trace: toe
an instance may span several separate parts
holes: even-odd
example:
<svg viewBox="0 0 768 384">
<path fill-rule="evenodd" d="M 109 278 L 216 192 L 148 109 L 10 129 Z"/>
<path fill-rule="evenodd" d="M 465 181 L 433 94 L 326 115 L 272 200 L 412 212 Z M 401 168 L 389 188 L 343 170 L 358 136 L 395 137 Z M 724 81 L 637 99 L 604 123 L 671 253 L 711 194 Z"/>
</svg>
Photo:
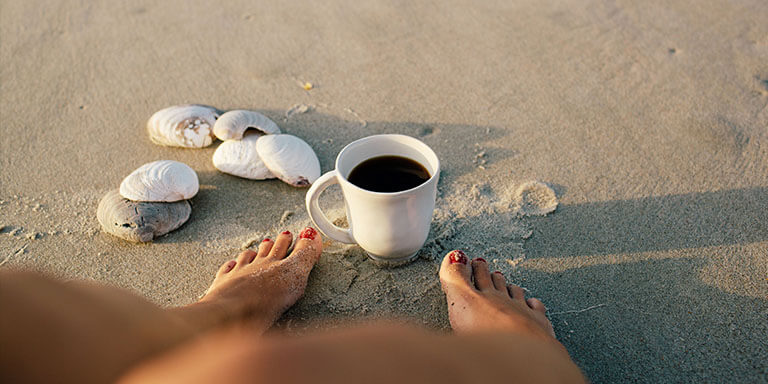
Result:
<svg viewBox="0 0 768 384">
<path fill-rule="evenodd" d="M 305 261 L 307 265 L 312 266 L 319 260 L 322 250 L 322 238 L 318 232 L 312 227 L 307 227 L 301 231 L 296 241 L 294 248 L 291 253 L 286 259 L 296 259 L 300 261 Z"/>
<path fill-rule="evenodd" d="M 520 287 L 512 284 L 508 284 L 510 285 L 507 285 L 507 289 L 510 296 L 511 297 L 516 300 L 524 300 L 524 294 L 525 296 L 524 290 Z"/>
<path fill-rule="evenodd" d="M 475 285 L 478 289 L 483 291 L 488 290 L 493 288 L 493 285 L 487 263 L 483 258 L 476 258 L 472 260 L 472 265 L 474 281 Z"/>
<path fill-rule="evenodd" d="M 444 291 L 450 284 L 461 284 L 471 288 L 471 269 L 468 264 L 468 259 L 464 252 L 460 250 L 453 250 L 444 257 L 439 273 L 441 282 L 443 283 L 443 287 Z"/>
<path fill-rule="evenodd" d="M 527 305 L 532 309 L 539 312 L 544 313 L 546 312 L 546 308 L 544 304 L 538 299 L 534 298 L 531 298 L 526 300 Z"/>
<path fill-rule="evenodd" d="M 239 254 L 237 258 L 237 264 L 240 268 L 241 267 L 245 266 L 251 263 L 255 257 L 256 257 L 257 253 L 249 249 L 247 249 Z"/>
<path fill-rule="evenodd" d="M 505 279 L 503 275 L 500 271 L 494 271 L 491 276 L 494 288 L 497 290 L 504 292 L 506 291 L 506 283 Z"/>
<path fill-rule="evenodd" d="M 281 259 L 285 258 L 287 251 L 292 243 L 293 237 L 290 231 L 285 231 L 278 235 L 273 245 L 268 254 L 268 258 Z"/>
<path fill-rule="evenodd" d="M 257 257 L 266 257 L 269 253 L 272 248 L 274 243 L 271 239 L 267 238 L 265 238 L 260 244 L 258 248 Z"/>
<path fill-rule="evenodd" d="M 236 260 L 230 260 L 222 264 L 222 265 L 217 272 L 217 277 L 225 274 L 229 272 L 234 268 L 236 264 Z"/>
</svg>

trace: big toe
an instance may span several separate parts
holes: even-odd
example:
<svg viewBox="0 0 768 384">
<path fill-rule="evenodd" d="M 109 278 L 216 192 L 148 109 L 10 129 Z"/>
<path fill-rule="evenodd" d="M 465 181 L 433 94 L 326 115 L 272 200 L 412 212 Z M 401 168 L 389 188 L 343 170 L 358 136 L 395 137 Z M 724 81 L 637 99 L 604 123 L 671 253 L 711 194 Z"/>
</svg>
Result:
<svg viewBox="0 0 768 384">
<path fill-rule="evenodd" d="M 313 227 L 307 227 L 300 232 L 293 250 L 286 260 L 298 261 L 311 267 L 319 260 L 322 250 L 322 237 Z"/>
<path fill-rule="evenodd" d="M 444 290 L 451 289 L 458 286 L 463 286 L 470 287 L 472 270 L 468 263 L 469 259 L 463 251 L 459 250 L 453 250 L 444 257 L 439 274 Z"/>
</svg>

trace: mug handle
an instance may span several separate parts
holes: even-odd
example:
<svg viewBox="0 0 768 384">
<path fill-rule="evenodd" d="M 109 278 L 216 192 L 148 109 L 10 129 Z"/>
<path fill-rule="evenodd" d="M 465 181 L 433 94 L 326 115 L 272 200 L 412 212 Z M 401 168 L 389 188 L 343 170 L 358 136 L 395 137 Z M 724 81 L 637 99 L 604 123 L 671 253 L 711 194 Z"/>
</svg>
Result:
<svg viewBox="0 0 768 384">
<path fill-rule="evenodd" d="M 341 228 L 331 223 L 324 214 L 319 206 L 318 198 L 325 189 L 334 184 L 338 184 L 337 173 L 335 169 L 324 174 L 313 183 L 306 195 L 306 207 L 311 220 L 323 234 L 339 242 L 347 244 L 356 244 L 349 229 Z"/>
</svg>

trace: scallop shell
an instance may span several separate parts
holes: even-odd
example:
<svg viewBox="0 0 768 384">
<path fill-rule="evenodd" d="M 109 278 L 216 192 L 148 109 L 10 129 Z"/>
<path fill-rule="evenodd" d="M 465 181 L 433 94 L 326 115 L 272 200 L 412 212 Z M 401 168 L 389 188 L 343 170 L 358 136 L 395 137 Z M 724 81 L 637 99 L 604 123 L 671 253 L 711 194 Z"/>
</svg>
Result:
<svg viewBox="0 0 768 384">
<path fill-rule="evenodd" d="M 151 141 L 159 145 L 192 148 L 201 148 L 211 145 L 215 139 L 213 132 L 213 127 L 220 114 L 218 110 L 212 107 L 203 105 L 181 105 L 166 108 L 156 112 L 149 119 L 147 127 Z"/>
<path fill-rule="evenodd" d="M 275 177 L 265 165 L 257 152 L 257 142 L 263 136 L 257 135 L 248 135 L 241 140 L 228 140 L 222 143 L 213 154 L 213 165 L 222 172 L 249 179 L 261 180 Z"/>
<path fill-rule="evenodd" d="M 294 186 L 301 187 L 305 187 L 311 185 L 320 175 L 320 166 L 319 161 L 314 151 L 306 142 L 299 138 L 291 135 L 283 134 L 262 136 L 257 142 L 257 150 L 259 155 L 266 166 L 274 175 L 283 181 Z"/>
<path fill-rule="evenodd" d="M 213 131 L 216 137 L 223 141 L 226 140 L 238 140 L 243 138 L 244 132 L 248 129 L 253 128 L 265 134 L 281 134 L 280 128 L 271 120 L 262 114 L 257 112 L 245 110 L 233 110 L 225 113 L 217 120 L 213 127 Z"/>
<path fill-rule="evenodd" d="M 184 224 L 189 219 L 191 212 L 191 207 L 188 201 L 184 200 L 170 203 L 152 202 L 136 202 L 123 198 L 117 190 L 112 190 L 103 197 L 98 206 L 97 215 L 98 221 L 106 232 L 126 240 L 134 242 L 147 242 L 172 231 Z"/>
<path fill-rule="evenodd" d="M 134 171 L 123 180 L 119 190 L 121 195 L 129 200 L 145 202 L 171 202 L 189 199 L 196 195 L 199 189 L 199 183 L 197 175 L 193 169 L 183 163 L 169 160 L 161 160 L 145 164 Z"/>
</svg>

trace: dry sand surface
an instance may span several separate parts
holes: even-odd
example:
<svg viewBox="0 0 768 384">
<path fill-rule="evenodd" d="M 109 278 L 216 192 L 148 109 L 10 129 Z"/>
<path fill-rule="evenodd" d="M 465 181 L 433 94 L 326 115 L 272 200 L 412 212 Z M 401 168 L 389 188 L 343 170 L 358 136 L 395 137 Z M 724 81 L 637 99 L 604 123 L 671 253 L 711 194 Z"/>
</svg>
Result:
<svg viewBox="0 0 768 384">
<path fill-rule="evenodd" d="M 440 256 L 454 247 L 482 257 L 547 304 L 557 335 L 593 382 L 761 382 L 768 376 L 768 109 L 768 7 L 764 0 L 607 1 L 603 0 L 410 2 L 336 1 L 109 1 L 1 0 L 0 5 L 0 264 L 4 268 L 32 268 L 70 279 L 91 279 L 131 289 L 164 306 L 190 304 L 209 286 L 216 267 L 250 244 L 285 228 L 295 232 L 309 222 L 303 206 L 305 191 L 277 181 L 250 181 L 219 173 L 210 162 L 217 145 L 197 150 L 162 147 L 149 142 L 144 124 L 153 112 L 174 104 L 201 103 L 224 109 L 246 108 L 264 112 L 286 132 L 303 138 L 317 151 L 323 171 L 331 170 L 338 150 L 354 139 L 377 133 L 400 133 L 418 137 L 435 149 L 444 164 L 431 238 L 416 263 L 397 269 L 379 269 L 357 248 L 329 242 L 304 297 L 278 324 L 282 328 L 301 333 L 321 326 L 342 327 L 345 320 L 399 316 L 442 331 L 448 328 L 445 303 L 436 276 Z M 99 199 L 139 165 L 159 159 L 179 160 L 197 170 L 201 183 L 190 221 L 178 230 L 149 244 L 131 244 L 101 232 L 95 215 Z M 516 189 L 536 179 L 552 188 L 560 205 L 546 216 L 524 215 L 553 202 L 531 190 L 531 201 L 515 202 Z M 322 203 L 330 216 L 342 222 L 344 213 L 339 190 L 329 190 Z"/>
</svg>

